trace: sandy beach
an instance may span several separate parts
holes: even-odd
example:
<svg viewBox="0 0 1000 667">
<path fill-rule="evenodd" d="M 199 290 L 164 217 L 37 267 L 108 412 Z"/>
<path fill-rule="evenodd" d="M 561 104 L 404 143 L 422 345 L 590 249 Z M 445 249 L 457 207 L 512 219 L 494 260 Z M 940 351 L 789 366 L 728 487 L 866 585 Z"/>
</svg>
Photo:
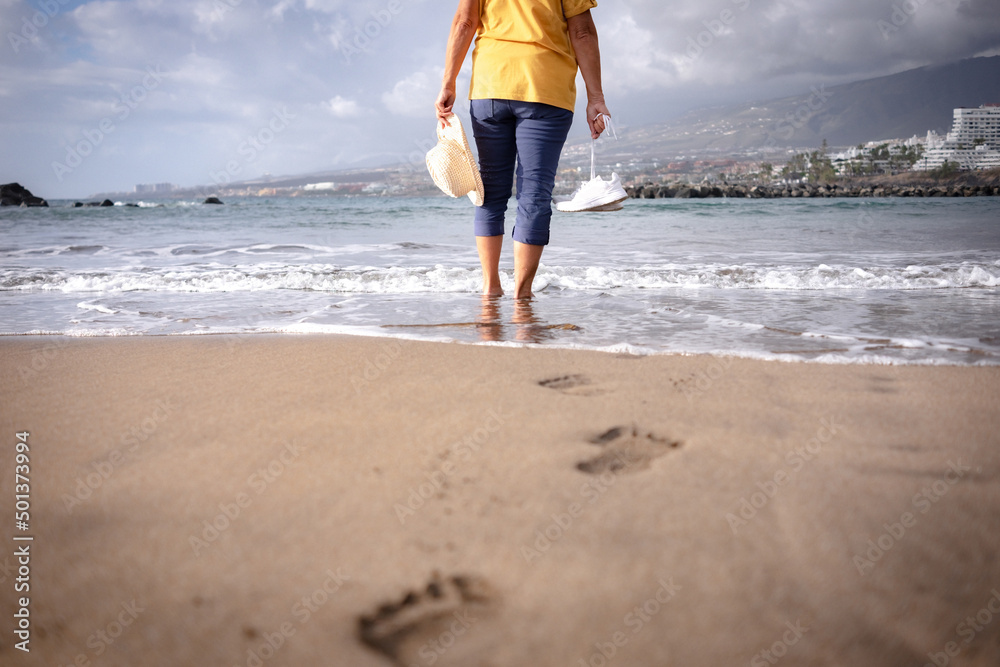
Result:
<svg viewBox="0 0 1000 667">
<path fill-rule="evenodd" d="M 381 667 L 420 665 L 684 665 L 997 665 L 1000 652 L 1000 368 L 792 364 L 699 356 L 632 356 L 593 352 L 431 343 L 360 337 L 260 335 L 75 339 L 33 336 L 0 338 L 3 554 L 0 558 L 0 663 L 7 665 L 341 665 Z M 14 473 L 19 440 L 30 457 L 29 529 L 16 530 Z M 16 649 L 20 597 L 30 596 L 29 653 Z M 30 591 L 17 593 L 18 551 L 28 545 Z"/>
</svg>

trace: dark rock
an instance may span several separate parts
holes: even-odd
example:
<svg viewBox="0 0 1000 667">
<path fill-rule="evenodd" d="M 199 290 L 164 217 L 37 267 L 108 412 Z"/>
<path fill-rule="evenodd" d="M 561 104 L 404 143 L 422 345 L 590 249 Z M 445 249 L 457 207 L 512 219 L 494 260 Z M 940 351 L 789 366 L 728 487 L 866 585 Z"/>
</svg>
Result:
<svg viewBox="0 0 1000 667">
<path fill-rule="evenodd" d="M 27 189 L 17 183 L 0 185 L 0 206 L 42 207 L 47 207 L 49 206 L 46 200 L 35 196 Z"/>
<path fill-rule="evenodd" d="M 73 208 L 88 207 L 113 207 L 115 203 L 107 199 L 101 202 L 76 202 L 73 204 Z"/>
<path fill-rule="evenodd" d="M 832 184 L 814 184 L 736 185 L 725 183 L 719 185 L 665 184 L 656 185 L 648 182 L 643 185 L 631 186 L 625 188 L 630 196 L 637 198 L 707 198 L 711 197 L 750 198 L 761 198 L 896 197 L 957 197 L 1000 196 L 1000 187 L 989 184 L 972 184 L 944 185 L 873 182 L 844 185 Z"/>
<path fill-rule="evenodd" d="M 213 205 L 223 205 L 223 202 L 218 198 L 213 196 L 208 198 L 202 203 Z"/>
</svg>

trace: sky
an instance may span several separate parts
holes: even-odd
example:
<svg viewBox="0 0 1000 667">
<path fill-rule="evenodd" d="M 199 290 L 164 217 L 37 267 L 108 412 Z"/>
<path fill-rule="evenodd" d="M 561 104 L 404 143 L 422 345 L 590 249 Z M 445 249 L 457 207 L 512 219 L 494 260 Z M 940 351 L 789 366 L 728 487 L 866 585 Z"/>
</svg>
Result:
<svg viewBox="0 0 1000 667">
<path fill-rule="evenodd" d="M 435 141 L 433 103 L 440 85 L 447 37 L 457 2 L 451 0 L 0 0 L 0 183 L 16 181 L 45 198 L 83 198 L 95 192 L 131 191 L 136 184 L 169 182 L 185 187 L 221 185 L 231 181 L 396 163 L 423 164 L 423 156 Z M 600 37 L 605 95 L 619 129 L 667 120 L 693 108 L 807 93 L 814 85 L 834 85 L 977 56 L 1000 54 L 1000 0 L 601 0 L 593 13 Z M 459 80 L 459 92 L 468 90 L 470 58 Z M 579 118 L 570 138 L 586 138 L 585 124 Z M 578 79 L 578 112 L 583 109 L 584 87 Z"/>
</svg>

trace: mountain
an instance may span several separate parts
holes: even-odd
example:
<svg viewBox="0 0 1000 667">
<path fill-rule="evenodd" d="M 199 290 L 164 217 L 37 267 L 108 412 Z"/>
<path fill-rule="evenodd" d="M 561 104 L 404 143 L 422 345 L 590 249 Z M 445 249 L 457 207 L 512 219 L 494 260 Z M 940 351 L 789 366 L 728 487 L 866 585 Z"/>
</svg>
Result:
<svg viewBox="0 0 1000 667">
<path fill-rule="evenodd" d="M 672 121 L 646 126 L 629 128 L 619 135 L 620 141 L 602 142 L 602 161 L 649 158 L 672 159 L 682 155 L 731 154 L 752 151 L 762 148 L 819 147 L 825 138 L 831 146 L 851 146 L 875 140 L 923 136 L 931 129 L 943 134 L 951 128 L 954 107 L 979 107 L 983 103 L 1000 103 L 1000 56 L 969 59 L 946 65 L 919 68 L 888 76 L 832 87 L 814 87 L 803 95 L 733 106 L 706 108 L 694 111 Z M 574 164 L 585 154 L 589 165 L 590 142 L 585 140 L 566 149 Z"/>
<path fill-rule="evenodd" d="M 667 162 L 695 158 L 704 159 L 769 155 L 768 159 L 782 160 L 787 148 L 817 149 L 825 138 L 831 147 L 852 146 L 874 140 L 903 139 L 932 130 L 942 134 L 951 129 L 954 107 L 977 107 L 985 103 L 1000 103 L 1000 56 L 969 59 L 946 65 L 918 68 L 893 75 L 831 87 L 815 87 L 802 95 L 731 106 L 698 109 L 671 121 L 650 125 L 619 128 L 619 141 L 602 140 L 598 149 L 601 164 Z M 432 192 L 434 187 L 422 164 L 407 164 L 257 179 L 218 186 L 211 185 L 175 191 L 171 196 L 224 192 L 247 194 L 286 188 L 297 189 L 308 183 L 331 182 L 346 186 L 376 182 L 409 192 Z M 589 168 L 591 143 L 588 139 L 568 143 L 562 157 L 562 166 Z"/>
</svg>

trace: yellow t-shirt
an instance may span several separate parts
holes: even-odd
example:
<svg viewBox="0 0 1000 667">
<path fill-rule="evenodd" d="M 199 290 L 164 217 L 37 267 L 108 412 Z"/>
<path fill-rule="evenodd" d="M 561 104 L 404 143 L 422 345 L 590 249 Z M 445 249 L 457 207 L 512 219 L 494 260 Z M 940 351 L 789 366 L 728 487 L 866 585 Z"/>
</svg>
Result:
<svg viewBox="0 0 1000 667">
<path fill-rule="evenodd" d="M 567 20 L 597 6 L 597 0 L 480 0 L 480 25 L 473 54 L 473 68 L 470 99 L 503 99 L 542 103 L 573 111 L 575 106 L 577 62 L 568 33 Z"/>
</svg>

